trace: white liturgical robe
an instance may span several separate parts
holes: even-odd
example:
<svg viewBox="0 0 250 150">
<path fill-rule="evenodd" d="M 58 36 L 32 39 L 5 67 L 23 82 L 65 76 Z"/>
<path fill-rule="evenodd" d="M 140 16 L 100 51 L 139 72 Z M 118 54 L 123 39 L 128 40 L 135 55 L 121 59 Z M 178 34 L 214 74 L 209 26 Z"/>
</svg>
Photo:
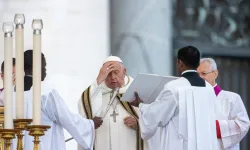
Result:
<svg viewBox="0 0 250 150">
<path fill-rule="evenodd" d="M 66 150 L 65 139 L 63 131 L 63 128 L 65 128 L 81 146 L 87 150 L 92 150 L 94 142 L 94 124 L 92 120 L 85 119 L 78 114 L 72 114 L 60 96 L 55 89 L 48 88 L 51 87 L 43 82 L 41 87 L 42 91 L 41 102 L 41 125 L 48 125 L 52 127 L 44 133 L 46 134 L 40 138 L 40 150 Z M 31 90 L 25 92 L 25 118 L 32 118 L 32 87 Z M 25 132 L 24 141 L 24 150 L 33 150 L 33 137 L 29 136 L 27 131 Z"/>
<path fill-rule="evenodd" d="M 241 98 L 238 94 L 231 92 L 222 90 L 217 96 L 216 101 L 216 118 L 218 121 L 221 135 L 221 139 L 219 139 L 221 148 L 221 150 L 239 150 L 240 148 L 239 143 L 242 139 L 247 133 L 249 129 L 250 123 L 248 115 L 244 105 Z"/>
<path fill-rule="evenodd" d="M 162 128 L 158 127 L 155 133 L 150 139 L 144 141 L 147 141 L 148 146 L 148 150 L 160 150 L 161 148 L 161 142 Z"/>
<path fill-rule="evenodd" d="M 102 126 L 96 130 L 95 141 L 95 149 L 98 150 L 137 150 L 136 145 L 137 141 L 136 130 L 132 129 L 128 127 L 124 124 L 124 118 L 132 115 L 127 112 L 119 102 L 116 97 L 113 104 L 110 108 L 106 116 L 104 117 Z M 91 97 L 90 97 L 92 109 L 93 116 L 102 116 L 106 110 L 108 105 L 110 101 L 110 96 L 112 89 L 109 89 L 103 82 L 99 87 L 95 81 L 90 88 L 90 93 Z M 131 83 L 133 78 L 125 76 L 125 86 L 119 89 L 120 94 L 126 93 L 125 92 Z M 79 112 L 83 117 L 87 117 L 83 107 L 82 103 L 82 99 L 80 99 L 78 104 Z M 112 114 L 114 109 L 117 114 L 115 122 Z M 78 150 L 83 150 L 82 148 L 78 146 Z M 146 149 L 144 145 L 144 150 Z"/>
<path fill-rule="evenodd" d="M 155 101 L 150 104 L 140 104 L 139 107 L 140 111 L 139 122 L 140 122 L 142 138 L 147 139 L 151 138 L 160 127 L 161 133 L 161 137 L 160 148 L 156 150 L 217 150 L 217 143 L 215 123 L 215 111 L 214 105 L 215 95 L 213 91 L 212 86 L 207 83 L 206 84 L 207 87 L 195 87 L 191 86 L 190 82 L 185 78 L 182 77 L 178 79 L 170 82 L 166 84 L 163 90 L 159 95 Z M 154 150 L 155 148 L 151 149 Z"/>
</svg>

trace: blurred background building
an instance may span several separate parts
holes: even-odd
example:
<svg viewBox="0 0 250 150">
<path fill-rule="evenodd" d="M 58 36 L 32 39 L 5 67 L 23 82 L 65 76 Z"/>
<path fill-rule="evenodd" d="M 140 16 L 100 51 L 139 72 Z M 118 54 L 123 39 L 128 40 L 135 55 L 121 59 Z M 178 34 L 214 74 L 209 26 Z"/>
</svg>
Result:
<svg viewBox="0 0 250 150">
<path fill-rule="evenodd" d="M 173 3 L 173 37 L 173 46 L 174 50 L 186 45 L 196 45 L 202 52 L 203 57 L 213 57 L 217 63 L 219 72 L 218 83 L 223 89 L 235 92 L 241 96 L 249 115 L 250 113 L 250 41 L 250 0 L 179 0 L 175 0 Z M 248 134 L 241 143 L 241 150 L 250 150 L 250 134 Z"/>
<path fill-rule="evenodd" d="M 111 0 L 111 53 L 122 57 L 128 69 L 128 73 L 135 77 L 138 72 L 151 73 L 165 75 L 177 75 L 176 66 L 176 51 L 183 46 L 192 45 L 197 47 L 201 52 L 203 57 L 211 57 L 215 59 L 217 63 L 219 72 L 218 83 L 223 89 L 232 91 L 238 93 L 241 97 L 250 115 L 250 112 L 250 21 L 250 0 L 168 0 L 157 0 L 153 1 L 137 0 L 138 1 L 130 0 L 123 1 Z M 250 138 L 249 133 L 241 143 L 241 150 L 249 150 L 250 146 L 249 142 Z"/>
</svg>

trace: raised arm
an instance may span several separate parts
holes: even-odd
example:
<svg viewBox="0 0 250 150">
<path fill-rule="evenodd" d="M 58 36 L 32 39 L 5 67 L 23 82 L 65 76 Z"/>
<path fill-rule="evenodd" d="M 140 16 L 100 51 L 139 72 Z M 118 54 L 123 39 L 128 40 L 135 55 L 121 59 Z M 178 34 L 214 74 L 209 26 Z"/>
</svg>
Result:
<svg viewBox="0 0 250 150">
<path fill-rule="evenodd" d="M 173 92 L 166 87 L 164 89 L 159 95 L 155 101 L 150 104 L 144 104 L 142 102 L 139 106 L 140 111 L 139 116 L 139 120 L 141 131 L 141 135 L 144 140 L 148 140 L 149 139 L 154 135 L 157 130 L 158 127 L 166 126 L 174 114 L 175 111 L 177 106 L 177 102 Z"/>
<path fill-rule="evenodd" d="M 55 90 L 52 90 L 46 98 L 44 103 L 43 101 L 43 104 L 42 111 L 53 121 L 59 124 L 69 132 L 73 137 L 85 150 L 89 150 L 93 149 L 94 139 L 94 124 L 92 120 L 86 119 L 82 117 L 78 114 L 75 114 L 71 113 L 61 97 L 60 96 Z"/>
</svg>

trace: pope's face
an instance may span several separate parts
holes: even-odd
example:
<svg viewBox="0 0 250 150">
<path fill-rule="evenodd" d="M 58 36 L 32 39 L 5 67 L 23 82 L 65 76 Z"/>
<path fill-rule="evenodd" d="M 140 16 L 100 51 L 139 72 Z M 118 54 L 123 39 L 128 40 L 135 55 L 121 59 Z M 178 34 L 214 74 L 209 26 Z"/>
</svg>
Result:
<svg viewBox="0 0 250 150">
<path fill-rule="evenodd" d="M 200 77 L 204 79 L 212 85 L 215 85 L 216 82 L 215 81 L 218 75 L 218 71 L 216 70 L 212 70 L 210 64 L 207 62 L 202 62 L 197 69 L 197 71 L 200 76 Z"/>
<path fill-rule="evenodd" d="M 124 80 L 126 73 L 126 68 L 124 68 L 122 64 L 119 62 L 112 62 L 114 65 L 114 70 L 109 73 L 105 81 L 105 82 L 107 86 L 108 87 L 112 89 L 121 88 L 124 84 Z"/>
</svg>

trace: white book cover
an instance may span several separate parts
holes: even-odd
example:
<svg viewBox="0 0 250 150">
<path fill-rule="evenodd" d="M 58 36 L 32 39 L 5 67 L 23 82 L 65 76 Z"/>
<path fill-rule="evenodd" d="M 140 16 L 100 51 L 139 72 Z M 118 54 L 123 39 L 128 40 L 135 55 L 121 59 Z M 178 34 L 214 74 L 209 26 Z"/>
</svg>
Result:
<svg viewBox="0 0 250 150">
<path fill-rule="evenodd" d="M 134 93 L 137 92 L 138 92 L 139 96 L 144 102 L 145 103 L 150 103 L 154 101 L 163 89 L 165 85 L 166 84 L 171 81 L 177 79 L 178 79 L 178 77 L 170 76 L 163 76 L 151 74 L 138 74 L 127 90 L 125 94 L 124 93 L 121 99 L 122 101 L 126 101 L 131 102 L 135 100 L 135 96 Z"/>
</svg>

